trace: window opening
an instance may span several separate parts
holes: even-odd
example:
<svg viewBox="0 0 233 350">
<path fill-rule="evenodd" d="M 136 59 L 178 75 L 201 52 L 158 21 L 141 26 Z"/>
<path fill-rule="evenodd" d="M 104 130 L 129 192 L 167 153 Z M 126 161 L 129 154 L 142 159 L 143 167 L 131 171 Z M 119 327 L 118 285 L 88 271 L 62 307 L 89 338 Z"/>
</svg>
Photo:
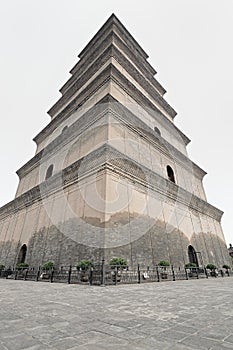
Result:
<svg viewBox="0 0 233 350">
<path fill-rule="evenodd" d="M 52 163 L 48 168 L 46 172 L 45 180 L 46 180 L 52 176 L 53 172 L 53 169 L 54 167 Z"/>
<path fill-rule="evenodd" d="M 168 179 L 174 183 L 175 183 L 175 178 L 173 169 L 168 165 L 167 167 L 167 171 Z"/>
<path fill-rule="evenodd" d="M 156 127 L 154 127 L 154 131 L 161 136 L 161 134 L 160 130 Z"/>
</svg>

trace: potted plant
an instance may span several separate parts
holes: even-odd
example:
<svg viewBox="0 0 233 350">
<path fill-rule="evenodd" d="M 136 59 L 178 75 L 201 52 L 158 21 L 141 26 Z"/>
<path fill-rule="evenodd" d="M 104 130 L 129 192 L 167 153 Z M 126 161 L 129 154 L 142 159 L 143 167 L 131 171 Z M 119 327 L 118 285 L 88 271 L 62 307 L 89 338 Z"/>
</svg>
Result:
<svg viewBox="0 0 233 350">
<path fill-rule="evenodd" d="M 29 266 L 27 263 L 19 263 L 16 265 L 17 275 L 17 276 L 21 276 L 21 277 L 26 275 L 27 271 L 27 270 Z"/>
<path fill-rule="evenodd" d="M 222 267 L 227 270 L 231 269 L 230 268 L 230 266 L 226 264 L 225 263 Z M 0 264 L 0 266 L 1 266 L 1 265 Z"/>
<path fill-rule="evenodd" d="M 112 270 L 116 270 L 111 273 L 112 278 L 113 282 L 120 282 L 121 278 L 122 270 L 126 268 L 127 268 L 128 264 L 126 259 L 119 257 L 117 257 L 110 260 L 109 264 Z"/>
<path fill-rule="evenodd" d="M 26 269 L 30 266 L 26 263 L 19 263 L 16 265 L 16 269 L 19 271 L 21 271 Z"/>
<path fill-rule="evenodd" d="M 193 272 L 197 272 L 196 271 L 197 266 L 196 263 L 188 263 L 186 264 L 185 265 L 185 269 L 187 270 L 188 274 L 189 277 L 193 277 L 194 276 Z"/>
<path fill-rule="evenodd" d="M 212 264 L 208 264 L 205 266 L 207 267 L 205 268 L 210 270 L 210 275 L 214 277 L 218 276 L 217 275 L 217 270 L 216 265 Z"/>
<path fill-rule="evenodd" d="M 170 266 L 170 263 L 167 261 L 163 260 L 161 261 L 160 261 L 158 265 L 162 268 L 161 277 L 162 279 L 166 279 L 168 278 L 168 274 L 166 270 L 168 269 L 166 268 Z"/>
<path fill-rule="evenodd" d="M 42 266 L 41 268 L 42 270 L 42 274 L 41 272 L 40 278 L 45 279 L 49 279 L 51 276 L 51 271 L 54 267 L 54 262 L 52 261 L 47 261 L 49 262 L 45 262 Z"/>
<path fill-rule="evenodd" d="M 81 260 L 77 265 L 77 271 L 78 269 L 81 273 L 80 274 L 80 280 L 83 282 L 88 282 L 89 280 L 89 274 L 87 273 L 89 269 L 93 266 L 93 263 L 89 260 Z"/>
<path fill-rule="evenodd" d="M 230 276 L 229 272 L 230 268 L 230 266 L 226 264 L 225 263 L 222 267 L 226 270 L 227 271 L 225 271 L 228 276 Z M 223 271 L 221 269 L 221 274 L 224 275 Z"/>
</svg>

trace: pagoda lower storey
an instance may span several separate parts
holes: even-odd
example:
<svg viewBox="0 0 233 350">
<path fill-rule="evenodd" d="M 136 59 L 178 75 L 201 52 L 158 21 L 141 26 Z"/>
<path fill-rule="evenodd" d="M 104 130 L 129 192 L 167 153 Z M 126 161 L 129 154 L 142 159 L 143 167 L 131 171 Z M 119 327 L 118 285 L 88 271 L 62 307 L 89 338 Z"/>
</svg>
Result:
<svg viewBox="0 0 233 350">
<path fill-rule="evenodd" d="M 196 261 L 200 267 L 211 262 L 221 268 L 223 264 L 229 264 L 229 257 L 220 223 L 220 217 L 218 209 L 148 169 L 136 163 L 109 145 L 105 144 L 67 168 L 51 177 L 40 185 L 35 187 L 1 208 L 0 213 L 1 224 L 0 243 L 0 263 L 14 268 L 18 262 L 25 262 L 35 268 L 48 261 L 53 261 L 56 266 L 74 265 L 79 261 L 85 259 L 99 262 L 103 259 L 107 261 L 114 257 L 120 257 L 125 258 L 130 266 L 142 265 L 151 266 L 158 264 L 162 260 L 166 260 L 176 267 L 182 267 L 185 263 Z"/>
</svg>

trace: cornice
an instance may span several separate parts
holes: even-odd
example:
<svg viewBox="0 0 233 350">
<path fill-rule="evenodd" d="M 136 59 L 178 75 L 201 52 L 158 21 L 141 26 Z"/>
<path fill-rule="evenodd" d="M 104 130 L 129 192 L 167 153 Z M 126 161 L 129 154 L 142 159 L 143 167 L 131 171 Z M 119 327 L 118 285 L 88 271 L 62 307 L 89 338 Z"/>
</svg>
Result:
<svg viewBox="0 0 233 350">
<path fill-rule="evenodd" d="M 118 49 L 114 44 L 111 44 L 93 63 L 84 74 L 81 75 L 79 79 L 74 80 L 72 85 L 68 88 L 66 92 L 54 105 L 49 111 L 50 116 L 54 116 L 72 97 L 76 93 L 77 93 L 82 86 L 89 81 L 94 74 L 96 74 L 107 61 L 112 57 L 117 61 L 136 82 L 155 100 L 163 105 L 168 105 L 166 101 L 161 96 L 161 86 L 152 76 L 149 81 L 125 58 L 125 57 Z M 169 109 L 174 115 L 174 110 Z"/>
<path fill-rule="evenodd" d="M 102 86 L 103 86 L 104 82 L 112 80 L 118 85 L 131 97 L 144 108 L 148 108 L 158 112 L 166 118 L 168 118 L 162 112 L 159 108 L 162 108 L 172 119 L 175 117 L 176 113 L 172 107 L 159 95 L 155 96 L 154 99 L 158 104 L 160 106 L 158 107 L 150 100 L 133 84 L 110 62 L 109 65 L 83 90 L 79 93 L 77 97 L 73 98 L 66 107 L 59 112 L 54 118 L 61 118 L 62 121 L 76 109 L 80 107 L 86 101 Z M 36 141 L 37 136 L 34 140 Z"/>
<path fill-rule="evenodd" d="M 110 17 L 95 35 L 84 48 L 80 53 L 78 56 L 81 59 L 86 55 L 89 53 L 92 48 L 96 48 L 99 44 L 105 37 L 107 32 L 110 31 L 115 31 L 118 35 L 127 45 L 130 49 L 137 52 L 137 55 L 139 55 L 146 60 L 149 56 L 147 54 L 133 37 L 125 27 L 113 13 Z"/>
<path fill-rule="evenodd" d="M 48 159 L 54 153 L 60 149 L 87 130 L 90 126 L 100 119 L 106 108 L 109 101 L 108 95 L 107 95 L 93 107 L 85 113 L 75 122 L 62 133 L 59 135 L 44 148 L 25 164 L 16 172 L 20 179 L 32 170 L 41 160 L 43 158 L 44 161 Z"/>
<path fill-rule="evenodd" d="M 113 160 L 107 163 L 109 165 L 108 169 L 112 170 L 113 172 L 126 177 L 133 183 L 144 187 L 148 194 L 148 191 L 154 191 L 158 193 L 167 199 L 172 200 L 175 206 L 176 202 L 188 207 L 192 210 L 211 217 L 220 222 L 223 212 L 217 208 L 207 202 L 185 190 L 172 182 L 162 177 L 158 174 L 139 164 L 138 165 L 139 170 L 134 166 L 135 173 L 128 170 L 131 169 L 132 171 L 132 167 L 127 167 L 127 162 L 125 157 L 122 157 L 122 162 L 120 156 L 121 155 L 114 155 Z M 129 159 L 130 162 L 134 162 L 136 164 L 133 160 Z"/>
<path fill-rule="evenodd" d="M 128 177 L 135 184 L 144 187 L 145 191 L 151 190 L 157 192 L 165 198 L 173 200 L 174 204 L 177 202 L 189 207 L 191 209 L 204 215 L 207 215 L 218 221 L 220 221 L 223 214 L 220 210 L 194 195 L 138 163 L 129 157 L 121 153 L 111 146 L 105 144 L 71 165 L 62 171 L 56 174 L 41 184 L 23 194 L 4 206 L 0 210 L 0 219 L 3 219 L 25 208 L 33 205 L 34 203 L 50 196 L 60 191 L 65 187 L 73 184 L 78 181 L 80 181 L 86 177 L 101 170 L 107 169 Z"/>
<path fill-rule="evenodd" d="M 104 40 L 100 44 L 96 49 L 90 52 L 88 56 L 79 61 L 70 72 L 72 75 L 69 80 L 65 83 L 59 91 L 64 95 L 68 89 L 72 86 L 73 83 L 89 70 L 89 68 L 103 53 L 109 46 L 113 45 L 123 52 L 127 61 L 132 61 L 133 63 L 151 83 L 157 85 L 155 86 L 162 96 L 166 91 L 157 81 L 154 77 L 155 73 L 148 61 L 143 60 L 140 56 L 136 56 L 135 52 L 131 51 L 119 37 L 114 32 L 110 32 Z"/>
<path fill-rule="evenodd" d="M 173 160 L 181 165 L 189 171 L 191 166 L 194 173 L 201 181 L 206 174 L 206 172 L 193 162 L 184 154 L 177 149 L 160 135 L 147 126 L 144 122 L 124 106 L 115 100 L 116 108 L 112 108 L 114 105 L 114 101 L 110 106 L 111 109 L 118 121 L 122 123 L 127 127 L 132 129 L 134 132 L 138 133 L 139 137 L 142 137 L 153 146 L 153 147 L 161 152 L 169 158 L 173 158 Z M 180 131 L 173 123 L 166 119 L 166 120 L 163 119 L 159 122 L 172 134 L 177 132 L 180 137 L 183 138 L 183 134 Z"/>
<path fill-rule="evenodd" d="M 194 173 L 201 180 L 206 173 L 181 152 L 176 149 L 176 148 L 150 128 L 139 118 L 110 95 L 106 95 L 106 96 L 82 116 L 68 128 L 65 132 L 61 134 L 33 158 L 17 171 L 20 178 L 24 176 L 34 168 L 41 161 L 42 157 L 44 161 L 54 153 L 87 130 L 90 126 L 100 119 L 106 113 L 111 112 L 118 121 L 138 134 L 139 137 L 142 137 L 156 149 L 164 154 L 169 158 L 171 158 L 171 154 L 173 160 L 179 163 L 184 167 L 190 170 L 190 165 Z M 178 130 L 171 121 L 162 119 L 159 121 L 172 134 Z"/>
<path fill-rule="evenodd" d="M 66 119 L 79 108 L 97 91 L 107 82 L 110 81 L 111 76 L 112 64 L 109 64 L 91 83 L 74 99 L 47 125 L 39 134 L 35 136 L 33 140 L 38 144 L 41 142 L 52 132 Z"/>
<path fill-rule="evenodd" d="M 105 82 L 110 81 L 112 74 L 111 70 L 113 66 L 111 63 L 109 66 L 105 68 L 105 70 L 101 72 L 99 76 L 95 79 L 74 99 L 42 130 L 39 134 L 35 136 L 33 140 L 38 144 L 44 140 L 46 136 L 56 128 L 62 122 L 72 114 L 76 110 L 83 105 L 84 102 L 96 91 L 102 86 Z M 144 102 L 143 104 L 146 108 L 150 109 L 150 114 L 154 110 L 162 115 L 161 111 L 153 104 L 140 92 L 140 99 L 135 93 L 136 89 L 132 84 L 127 87 L 132 89 L 130 95 L 134 97 L 135 101 L 139 103 Z M 187 144 L 190 140 L 183 134 L 184 140 Z M 121 85 L 121 87 L 124 83 L 124 80 Z M 120 76 L 123 77 L 123 75 Z"/>
<path fill-rule="evenodd" d="M 157 106 L 152 102 L 140 91 L 136 88 L 134 84 L 127 79 L 113 64 L 113 77 L 116 83 L 138 103 L 146 108 L 150 108 L 151 110 L 155 110 L 161 113 L 166 118 L 164 114 L 160 109 L 161 107 L 173 120 L 177 113 L 159 94 L 153 96 L 154 100 L 158 103 L 159 107 Z"/>
</svg>

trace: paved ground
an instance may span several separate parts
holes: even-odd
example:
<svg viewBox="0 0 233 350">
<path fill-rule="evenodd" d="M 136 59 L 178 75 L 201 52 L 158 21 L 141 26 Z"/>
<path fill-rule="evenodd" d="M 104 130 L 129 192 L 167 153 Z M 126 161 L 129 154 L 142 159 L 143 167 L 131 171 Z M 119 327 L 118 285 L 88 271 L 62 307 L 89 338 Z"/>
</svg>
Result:
<svg viewBox="0 0 233 350">
<path fill-rule="evenodd" d="M 40 282 L 19 281 L 0 279 L 0 350 L 19 350 L 23 349 L 32 350 L 101 350 L 125 350 L 170 349 L 175 350 L 200 349 L 211 349 L 216 350 L 233 349 L 233 278 L 213 278 L 206 280 L 197 280 L 106 287 L 96 287 L 60 284 Z"/>
</svg>

